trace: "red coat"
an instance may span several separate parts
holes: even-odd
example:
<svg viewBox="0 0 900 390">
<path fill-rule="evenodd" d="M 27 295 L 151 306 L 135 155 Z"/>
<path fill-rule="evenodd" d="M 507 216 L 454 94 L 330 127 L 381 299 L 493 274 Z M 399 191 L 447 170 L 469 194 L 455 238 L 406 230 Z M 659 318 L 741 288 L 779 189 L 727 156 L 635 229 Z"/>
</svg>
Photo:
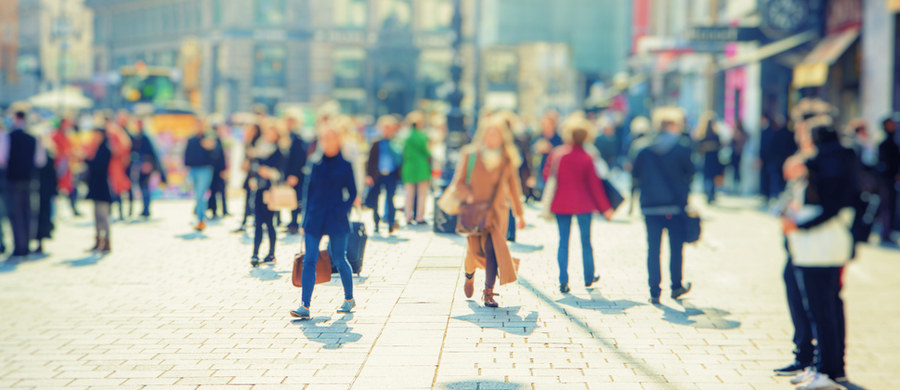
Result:
<svg viewBox="0 0 900 390">
<path fill-rule="evenodd" d="M 555 195 L 551 205 L 551 213 L 559 215 L 574 215 L 587 214 L 595 212 L 604 212 L 612 208 L 605 191 L 602 179 L 597 175 L 593 157 L 580 146 L 573 146 L 565 145 L 556 148 L 551 154 L 545 167 L 544 172 L 545 179 L 550 177 L 553 167 L 557 166 L 557 186 Z"/>
<path fill-rule="evenodd" d="M 110 131 L 109 136 L 110 148 L 112 152 L 112 158 L 110 162 L 108 171 L 109 173 L 110 186 L 113 194 L 120 194 L 131 189 L 131 180 L 126 173 L 127 168 L 130 163 L 131 142 L 127 134 L 117 131 Z"/>
<path fill-rule="evenodd" d="M 63 131 L 57 130 L 52 133 L 51 137 L 56 149 L 56 168 L 58 176 L 58 189 L 67 194 L 71 194 L 74 189 L 74 179 L 71 167 L 74 156 L 73 147 L 68 137 Z"/>
</svg>

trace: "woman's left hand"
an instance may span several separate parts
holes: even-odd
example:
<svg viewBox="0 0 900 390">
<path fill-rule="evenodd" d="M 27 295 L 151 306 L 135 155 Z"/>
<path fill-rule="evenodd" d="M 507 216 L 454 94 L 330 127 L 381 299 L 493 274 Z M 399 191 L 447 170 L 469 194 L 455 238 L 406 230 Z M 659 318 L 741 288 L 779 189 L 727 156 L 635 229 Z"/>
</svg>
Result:
<svg viewBox="0 0 900 390">
<path fill-rule="evenodd" d="M 356 197 L 353 203 L 354 206 L 357 207 L 358 207 L 362 205 L 361 197 Z"/>
<path fill-rule="evenodd" d="M 523 216 L 517 219 L 517 221 L 516 228 L 520 230 L 525 229 L 526 225 L 526 222 Z"/>
</svg>

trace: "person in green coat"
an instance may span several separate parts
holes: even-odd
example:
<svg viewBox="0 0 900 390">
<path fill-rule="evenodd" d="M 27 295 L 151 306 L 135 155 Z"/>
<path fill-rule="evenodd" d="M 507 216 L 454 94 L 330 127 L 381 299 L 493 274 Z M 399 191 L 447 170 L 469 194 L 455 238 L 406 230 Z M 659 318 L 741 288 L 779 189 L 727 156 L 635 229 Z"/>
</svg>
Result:
<svg viewBox="0 0 900 390">
<path fill-rule="evenodd" d="M 428 146 L 428 139 L 424 132 L 424 115 L 420 112 L 416 111 L 409 114 L 406 119 L 411 127 L 411 132 L 404 145 L 403 152 L 403 163 L 401 169 L 401 178 L 405 186 L 406 200 L 405 212 L 407 217 L 407 224 L 412 224 L 415 217 L 416 224 L 425 224 L 424 217 L 426 201 L 429 193 L 431 176 L 431 156 Z"/>
</svg>

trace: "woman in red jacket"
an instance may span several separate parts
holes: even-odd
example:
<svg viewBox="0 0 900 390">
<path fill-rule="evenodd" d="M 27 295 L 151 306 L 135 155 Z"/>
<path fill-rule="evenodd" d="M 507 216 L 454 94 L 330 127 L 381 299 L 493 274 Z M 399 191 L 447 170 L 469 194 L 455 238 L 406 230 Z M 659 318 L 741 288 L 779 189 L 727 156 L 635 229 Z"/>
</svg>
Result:
<svg viewBox="0 0 900 390">
<path fill-rule="evenodd" d="M 613 210 L 606 195 L 602 181 L 597 174 L 594 155 L 585 150 L 585 144 L 592 144 L 593 124 L 582 117 L 568 120 L 564 130 L 565 145 L 556 148 L 552 153 L 544 170 L 545 179 L 552 175 L 556 175 L 557 187 L 549 211 L 555 215 L 558 223 L 560 239 L 558 255 L 560 291 L 567 294 L 570 290 L 568 283 L 568 262 L 570 233 L 573 215 L 578 222 L 582 245 L 585 286 L 589 288 L 601 278 L 594 273 L 594 263 L 590 233 L 593 212 L 601 212 L 608 220 L 612 218 Z"/>
</svg>

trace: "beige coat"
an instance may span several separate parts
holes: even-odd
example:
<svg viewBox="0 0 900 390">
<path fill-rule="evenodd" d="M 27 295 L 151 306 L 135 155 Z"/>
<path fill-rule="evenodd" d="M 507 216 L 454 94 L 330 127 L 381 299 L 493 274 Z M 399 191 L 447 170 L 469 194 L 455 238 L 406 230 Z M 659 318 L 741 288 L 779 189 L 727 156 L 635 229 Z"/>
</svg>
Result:
<svg viewBox="0 0 900 390">
<path fill-rule="evenodd" d="M 465 272 L 472 274 L 477 268 L 484 269 L 486 262 L 484 247 L 489 234 L 497 257 L 499 279 L 501 286 L 517 281 L 516 266 L 507 245 L 506 239 L 508 228 L 510 204 L 517 219 L 523 217 L 522 193 L 517 167 L 512 166 L 507 157 L 500 167 L 488 172 L 479 155 L 472 172 L 471 186 L 465 184 L 469 157 L 474 149 L 467 148 L 462 151 L 453 182 L 455 184 L 458 198 L 463 202 L 472 194 L 475 203 L 489 201 L 496 187 L 498 192 L 488 213 L 486 228 L 487 234 L 468 237 L 467 254 L 465 261 Z"/>
</svg>

